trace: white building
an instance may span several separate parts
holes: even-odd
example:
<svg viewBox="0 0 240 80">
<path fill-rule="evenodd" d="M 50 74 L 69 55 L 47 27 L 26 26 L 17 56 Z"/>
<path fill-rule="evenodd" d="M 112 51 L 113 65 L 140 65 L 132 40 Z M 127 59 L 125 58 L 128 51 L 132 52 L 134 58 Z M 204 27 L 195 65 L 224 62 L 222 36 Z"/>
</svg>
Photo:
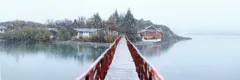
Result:
<svg viewBox="0 0 240 80">
<path fill-rule="evenodd" d="M 4 26 L 0 26 L 0 33 L 3 34 L 4 34 L 7 28 Z"/>
<path fill-rule="evenodd" d="M 76 28 L 73 30 L 76 30 L 78 34 L 77 35 L 78 39 L 80 36 L 85 36 L 90 37 L 90 35 L 98 30 L 99 30 L 101 29 L 88 28 Z"/>
</svg>

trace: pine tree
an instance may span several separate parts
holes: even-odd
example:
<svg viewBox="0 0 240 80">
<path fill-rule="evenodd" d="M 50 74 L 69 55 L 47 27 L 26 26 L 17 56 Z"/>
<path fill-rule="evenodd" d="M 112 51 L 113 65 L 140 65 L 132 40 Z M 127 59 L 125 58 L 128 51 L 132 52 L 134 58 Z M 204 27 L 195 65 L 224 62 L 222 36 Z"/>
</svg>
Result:
<svg viewBox="0 0 240 80">
<path fill-rule="evenodd" d="M 113 14 L 112 16 L 110 16 L 107 22 L 107 29 L 112 30 L 117 30 L 117 24 L 116 19 Z"/>
<path fill-rule="evenodd" d="M 124 30 L 123 32 L 127 34 L 137 34 L 136 21 L 136 20 L 132 14 L 130 8 L 127 12 L 127 13 L 124 18 L 123 20 L 124 20 L 122 28 L 123 26 Z"/>
<path fill-rule="evenodd" d="M 114 19 L 115 17 L 115 21 L 118 25 L 120 21 L 120 18 L 118 14 L 117 9 L 113 15 Z"/>
<path fill-rule="evenodd" d="M 86 22 L 85 24 L 86 18 L 82 16 L 83 17 L 78 17 L 77 22 L 78 27 L 82 28 L 86 27 Z"/>
<path fill-rule="evenodd" d="M 88 27 L 93 28 L 103 28 L 104 27 L 103 22 L 101 18 L 97 12 L 96 14 L 94 14 L 92 18 L 88 19 L 86 24 L 87 24 Z"/>
<path fill-rule="evenodd" d="M 100 24 L 98 23 L 102 22 L 102 20 L 98 13 L 96 13 L 93 18 L 94 22 Z"/>
<path fill-rule="evenodd" d="M 73 27 L 76 28 L 78 27 L 77 22 L 77 20 L 75 18 L 73 22 Z"/>
<path fill-rule="evenodd" d="M 120 21 L 119 16 L 117 10 L 109 17 L 109 18 L 106 23 L 108 23 L 106 25 L 107 29 L 112 30 L 119 31 L 120 27 L 119 29 L 120 24 L 119 26 Z"/>
</svg>

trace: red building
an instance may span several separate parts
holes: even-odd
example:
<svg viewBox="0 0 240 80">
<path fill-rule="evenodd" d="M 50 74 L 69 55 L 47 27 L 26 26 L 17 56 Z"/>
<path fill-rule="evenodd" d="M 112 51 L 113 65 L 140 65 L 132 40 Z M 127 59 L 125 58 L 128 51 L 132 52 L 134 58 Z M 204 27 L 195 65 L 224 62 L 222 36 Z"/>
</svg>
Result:
<svg viewBox="0 0 240 80">
<path fill-rule="evenodd" d="M 150 26 L 141 31 L 142 39 L 142 41 L 146 41 L 155 42 L 161 41 L 162 33 L 162 31 L 153 26 Z"/>
</svg>

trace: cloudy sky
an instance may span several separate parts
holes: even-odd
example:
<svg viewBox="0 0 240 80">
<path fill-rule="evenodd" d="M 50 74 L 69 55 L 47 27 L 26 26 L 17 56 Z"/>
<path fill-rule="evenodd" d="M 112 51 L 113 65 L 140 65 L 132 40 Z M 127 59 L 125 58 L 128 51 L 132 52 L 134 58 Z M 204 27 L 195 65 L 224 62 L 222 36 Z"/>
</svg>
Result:
<svg viewBox="0 0 240 80">
<path fill-rule="evenodd" d="M 163 24 L 168 26 L 177 33 L 184 34 L 190 33 L 221 32 L 240 32 L 240 0 L 0 0 L 1 4 L 0 11 L 0 22 L 11 20 L 25 20 L 34 21 L 38 22 L 45 23 L 47 19 L 51 19 L 55 20 L 68 18 L 69 19 L 73 19 L 79 16 L 91 17 L 94 13 L 98 12 L 105 21 L 109 16 L 111 14 L 117 9 L 119 13 L 125 13 L 129 7 L 136 18 L 138 19 L 142 18 L 146 20 L 150 20 L 157 24 Z"/>
</svg>

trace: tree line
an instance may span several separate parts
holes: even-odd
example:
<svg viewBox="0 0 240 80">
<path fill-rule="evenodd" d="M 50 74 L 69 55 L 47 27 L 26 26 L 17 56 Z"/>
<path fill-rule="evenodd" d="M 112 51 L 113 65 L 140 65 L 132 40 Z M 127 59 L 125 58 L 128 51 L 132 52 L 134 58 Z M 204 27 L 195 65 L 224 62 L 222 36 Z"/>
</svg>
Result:
<svg viewBox="0 0 240 80">
<path fill-rule="evenodd" d="M 127 14 L 123 14 L 119 15 L 118 11 L 113 12 L 107 20 L 103 20 L 99 14 L 97 13 L 95 13 L 92 17 L 88 18 L 83 17 L 79 17 L 73 20 L 66 19 L 62 20 L 54 20 L 48 19 L 45 24 L 37 23 L 38 22 L 24 21 L 19 20 L 13 21 L 4 22 L 0 23 L 0 25 L 2 25 L 8 27 L 8 29 L 15 29 L 19 30 L 22 29 L 26 29 L 23 27 L 32 27 L 33 29 L 40 28 L 47 28 L 45 27 L 58 28 L 59 30 L 58 35 L 58 39 L 61 40 L 70 40 L 72 37 L 73 36 L 77 34 L 74 28 L 102 28 L 119 32 L 120 34 L 124 34 L 129 37 L 130 40 L 135 41 L 139 40 L 140 39 L 137 35 L 138 31 L 143 29 L 149 26 L 154 25 L 151 21 L 147 20 L 139 19 L 134 18 L 134 15 L 132 14 L 130 9 L 128 9 L 126 13 Z M 160 26 L 162 25 L 158 25 L 156 26 Z M 43 34 L 41 33 L 37 32 L 40 34 Z"/>
<path fill-rule="evenodd" d="M 151 21 L 147 20 L 146 21 L 142 19 L 139 20 L 133 17 L 135 16 L 132 14 L 130 9 L 127 10 L 126 14 L 119 15 L 118 11 L 113 12 L 107 20 L 103 20 L 99 14 L 97 13 L 95 13 L 92 17 L 88 18 L 82 17 L 78 17 L 77 19 L 71 20 L 67 19 L 61 20 L 56 20 L 56 21 L 49 19 L 47 21 L 47 26 L 50 27 L 63 27 L 68 29 L 79 28 L 104 28 L 109 30 L 113 30 L 119 32 L 120 34 L 124 34 L 128 36 L 130 40 L 134 40 L 135 41 L 141 39 L 137 36 L 137 32 L 142 29 L 151 25 L 153 25 L 153 23 Z"/>
</svg>

